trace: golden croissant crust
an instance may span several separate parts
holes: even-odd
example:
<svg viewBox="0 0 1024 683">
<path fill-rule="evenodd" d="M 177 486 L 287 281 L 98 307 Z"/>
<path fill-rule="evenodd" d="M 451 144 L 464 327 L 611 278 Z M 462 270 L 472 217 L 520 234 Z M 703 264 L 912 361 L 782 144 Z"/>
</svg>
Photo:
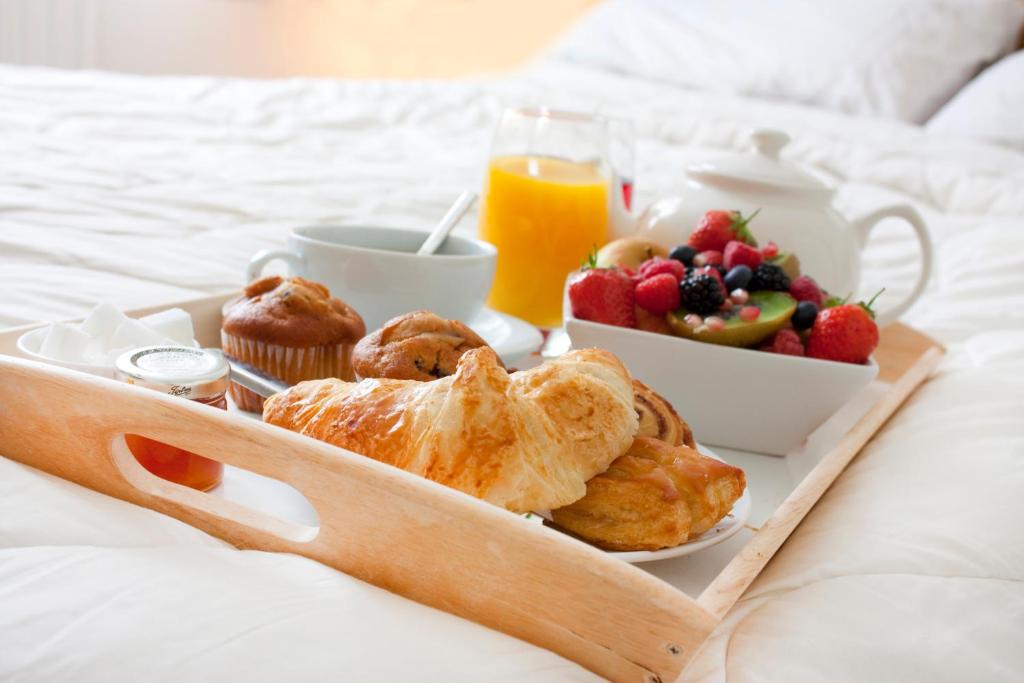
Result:
<svg viewBox="0 0 1024 683">
<path fill-rule="evenodd" d="M 613 462 L 607 471 L 589 480 L 585 497 L 567 506 L 552 510 L 553 521 L 562 528 L 599 547 L 610 550 L 655 550 L 678 545 L 699 536 L 717 524 L 730 510 L 745 488 L 745 478 L 743 470 L 706 456 L 687 446 L 675 446 L 653 438 L 637 437 L 628 451 Z"/>
<path fill-rule="evenodd" d="M 576 501 L 586 493 L 586 480 L 603 471 L 630 446 L 638 427 L 630 376 L 615 356 L 599 349 L 574 350 L 535 368 L 508 375 L 490 348 L 475 348 L 462 355 L 454 375 L 429 382 L 409 380 L 367 379 L 355 384 L 334 379 L 305 381 L 265 401 L 264 420 L 412 472 L 516 512 L 560 507 Z"/>
</svg>

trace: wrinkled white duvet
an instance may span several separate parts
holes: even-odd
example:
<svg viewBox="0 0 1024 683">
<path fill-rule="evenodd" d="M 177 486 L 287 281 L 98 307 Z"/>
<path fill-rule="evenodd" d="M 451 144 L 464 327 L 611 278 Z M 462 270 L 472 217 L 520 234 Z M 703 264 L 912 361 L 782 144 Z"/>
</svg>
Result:
<svg viewBox="0 0 1024 683">
<path fill-rule="evenodd" d="M 834 485 L 699 655 L 684 678 L 705 681 L 1018 681 L 1024 668 L 1024 276 L 1024 155 L 980 145 L 947 144 L 915 127 L 847 118 L 808 109 L 683 91 L 549 65 L 502 81 L 434 83 L 161 79 L 0 67 L 0 326 L 81 315 L 100 298 L 130 309 L 237 286 L 252 252 L 280 244 L 292 225 L 338 221 L 427 227 L 462 188 L 478 186 L 496 113 L 503 104 L 537 104 L 608 111 L 634 117 L 639 135 L 638 199 L 641 205 L 679 183 L 685 163 L 741 146 L 750 125 L 782 127 L 794 136 L 789 154 L 841 182 L 838 202 L 852 215 L 889 201 L 911 201 L 929 221 L 937 244 L 938 270 L 927 294 L 907 320 L 950 346 L 941 369 Z M 588 680 L 591 675 L 555 655 L 378 590 L 302 558 L 235 550 L 185 525 L 0 459 L 0 680 Z M 912 280 L 912 238 L 898 229 L 879 232 L 866 255 L 864 290 L 907 288 Z"/>
</svg>

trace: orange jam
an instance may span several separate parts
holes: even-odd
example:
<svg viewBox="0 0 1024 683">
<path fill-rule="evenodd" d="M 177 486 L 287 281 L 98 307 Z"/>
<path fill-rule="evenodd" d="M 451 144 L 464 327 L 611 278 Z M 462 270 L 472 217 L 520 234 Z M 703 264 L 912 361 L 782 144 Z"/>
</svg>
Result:
<svg viewBox="0 0 1024 683">
<path fill-rule="evenodd" d="M 227 410 L 225 393 L 229 380 L 227 364 L 217 352 L 185 347 L 148 347 L 124 353 L 117 361 L 118 376 L 123 381 L 178 396 L 220 409 Z M 218 485 L 222 480 L 223 464 L 192 452 L 136 434 L 125 434 L 126 445 L 136 459 L 146 470 L 163 479 L 199 490 L 206 491 Z"/>
<path fill-rule="evenodd" d="M 158 477 L 196 489 L 206 491 L 216 486 L 221 482 L 224 464 L 177 447 L 134 434 L 126 434 L 125 439 L 130 451 L 144 468 Z M 194 399 L 198 402 L 227 410 L 227 402 L 223 393 L 211 399 Z"/>
</svg>

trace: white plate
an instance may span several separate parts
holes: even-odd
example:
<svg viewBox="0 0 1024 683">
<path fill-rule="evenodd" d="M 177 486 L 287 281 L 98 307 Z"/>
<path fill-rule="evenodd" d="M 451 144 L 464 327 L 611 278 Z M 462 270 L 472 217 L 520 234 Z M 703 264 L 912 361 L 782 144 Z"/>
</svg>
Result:
<svg viewBox="0 0 1024 683">
<path fill-rule="evenodd" d="M 751 511 L 751 498 L 748 484 L 742 495 L 736 502 L 730 512 L 713 527 L 699 537 L 681 545 L 656 551 L 627 551 L 619 552 L 607 551 L 609 555 L 630 563 L 641 563 L 672 558 L 691 554 L 723 542 L 740 531 L 748 519 Z M 705 446 L 698 444 L 698 450 L 703 454 L 724 462 L 724 460 Z"/>
<path fill-rule="evenodd" d="M 513 367 L 520 365 L 531 354 L 539 349 L 543 342 L 543 337 L 536 327 L 520 319 L 485 308 L 477 318 L 467 323 L 469 327 L 479 334 L 498 354 L 506 366 Z"/>
</svg>

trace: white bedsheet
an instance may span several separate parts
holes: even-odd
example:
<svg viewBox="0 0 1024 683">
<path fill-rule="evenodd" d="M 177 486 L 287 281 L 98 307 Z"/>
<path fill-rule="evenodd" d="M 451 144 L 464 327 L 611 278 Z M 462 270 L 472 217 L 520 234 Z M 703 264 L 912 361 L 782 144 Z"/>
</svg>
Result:
<svg viewBox="0 0 1024 683">
<path fill-rule="evenodd" d="M 462 188 L 478 186 L 495 117 L 502 104 L 537 104 L 602 110 L 634 117 L 639 135 L 638 202 L 641 206 L 680 182 L 685 162 L 741 146 L 746 127 L 763 124 L 788 129 L 795 139 L 787 152 L 843 183 L 837 201 L 853 214 L 890 201 L 911 201 L 929 221 L 937 244 L 938 269 L 931 288 L 907 320 L 950 346 L 941 371 L 838 481 L 699 655 L 686 679 L 708 681 L 881 680 L 1015 680 L 1024 666 L 1019 640 L 1024 623 L 1024 352 L 1024 155 L 993 147 L 940 140 L 912 126 L 850 119 L 820 111 L 682 91 L 573 68 L 550 65 L 502 81 L 434 83 L 161 79 L 0 67 L 0 326 L 83 314 L 99 298 L 129 308 L 240 285 L 245 260 L 257 249 L 279 245 L 291 225 L 339 221 L 426 227 Z M 187 526 L 0 459 L 0 680 L 293 679 L 584 680 L 589 675 L 554 655 L 384 593 L 301 558 L 235 551 Z M 879 234 L 867 252 L 864 289 L 909 287 L 912 237 L 896 230 Z"/>
</svg>

